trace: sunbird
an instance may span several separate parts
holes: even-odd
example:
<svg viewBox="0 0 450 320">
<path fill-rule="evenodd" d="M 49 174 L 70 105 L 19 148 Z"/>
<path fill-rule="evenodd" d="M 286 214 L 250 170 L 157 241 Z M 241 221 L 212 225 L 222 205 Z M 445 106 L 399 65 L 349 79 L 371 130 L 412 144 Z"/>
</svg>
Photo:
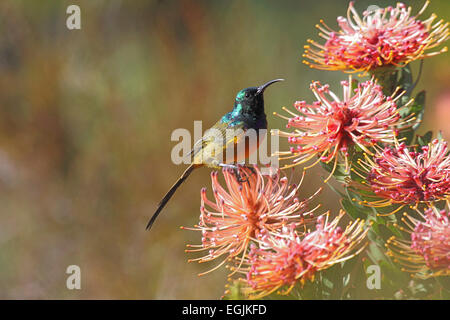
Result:
<svg viewBox="0 0 450 320">
<path fill-rule="evenodd" d="M 246 137 L 245 132 L 251 129 L 255 129 L 257 136 L 260 129 L 267 129 L 267 121 L 264 106 L 264 101 L 263 94 L 266 88 L 272 84 L 281 81 L 285 79 L 275 79 L 257 87 L 251 87 L 243 89 L 237 93 L 232 111 L 226 114 L 210 129 L 206 131 L 202 138 L 195 143 L 189 155 L 193 161 L 180 177 L 173 185 L 159 203 L 155 212 L 149 221 L 146 228 L 147 230 L 151 228 L 154 222 L 162 210 L 182 183 L 187 179 L 194 169 L 205 166 L 212 168 L 216 168 L 226 167 L 236 169 L 235 165 L 246 159 L 254 152 L 258 149 L 260 138 L 258 135 L 256 144 L 245 144 L 244 148 L 244 152 L 236 152 L 238 144 L 246 141 Z M 226 157 L 226 151 L 233 149 L 233 157 Z M 230 131 L 236 133 L 230 135 Z"/>
</svg>

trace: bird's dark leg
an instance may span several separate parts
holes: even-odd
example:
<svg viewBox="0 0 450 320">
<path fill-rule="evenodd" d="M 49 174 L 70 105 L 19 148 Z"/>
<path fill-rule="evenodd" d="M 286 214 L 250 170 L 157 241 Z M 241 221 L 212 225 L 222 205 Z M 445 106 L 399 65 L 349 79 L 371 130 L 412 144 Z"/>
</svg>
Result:
<svg viewBox="0 0 450 320">
<path fill-rule="evenodd" d="M 219 166 L 224 168 L 232 170 L 236 178 L 239 183 L 245 182 L 249 179 L 245 179 L 245 181 L 241 176 L 239 171 L 241 165 L 237 164 L 238 165 L 232 164 L 219 164 Z"/>
<path fill-rule="evenodd" d="M 256 171 L 253 166 L 249 165 L 243 165 L 252 172 L 252 175 L 257 173 L 256 172 Z"/>
<path fill-rule="evenodd" d="M 244 167 L 250 170 L 252 175 L 256 173 L 255 169 L 251 166 L 250 166 L 243 164 L 235 164 L 237 165 L 231 164 L 219 164 L 219 166 L 233 170 L 238 182 L 243 183 L 243 182 L 247 182 L 249 178 L 249 176 L 248 176 L 245 178 L 244 178 L 240 175 L 240 171 L 239 171 L 241 167 Z"/>
<path fill-rule="evenodd" d="M 249 170 L 250 170 L 251 174 L 246 176 L 248 177 L 245 180 L 240 178 L 242 180 L 239 182 L 247 182 L 249 180 L 250 176 L 253 176 L 251 175 L 256 174 L 256 171 L 253 166 L 244 164 L 242 165 L 240 166 L 242 166 Z"/>
</svg>

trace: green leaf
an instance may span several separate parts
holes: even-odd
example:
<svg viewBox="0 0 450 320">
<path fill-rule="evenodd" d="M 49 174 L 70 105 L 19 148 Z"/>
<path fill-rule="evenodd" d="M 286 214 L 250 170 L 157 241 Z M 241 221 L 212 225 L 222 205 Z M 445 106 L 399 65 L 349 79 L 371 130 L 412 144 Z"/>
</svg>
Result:
<svg viewBox="0 0 450 320">
<path fill-rule="evenodd" d="M 410 66 L 408 63 L 408 65 L 402 68 L 400 72 L 400 78 L 397 83 L 397 86 L 399 86 L 403 89 L 407 91 L 413 86 L 413 80 L 412 71 Z"/>
<path fill-rule="evenodd" d="M 432 131 L 428 131 L 427 133 L 422 136 L 417 135 L 416 140 L 418 145 L 420 146 L 424 146 L 428 145 L 431 141 L 432 140 L 433 132 Z"/>
<path fill-rule="evenodd" d="M 327 186 L 333 191 L 341 197 L 343 197 L 346 195 L 344 194 L 340 191 L 338 190 L 328 182 L 327 181 Z"/>
<path fill-rule="evenodd" d="M 408 274 L 402 271 L 396 266 L 389 261 L 379 261 L 378 265 L 380 266 L 382 275 L 382 287 L 385 286 L 390 287 L 394 292 L 401 288 L 407 286 L 411 278 Z"/>
<path fill-rule="evenodd" d="M 424 107 L 426 99 L 426 92 L 425 90 L 421 90 L 416 96 L 413 104 L 413 109 L 416 108 L 416 110 L 422 110 Z"/>
<path fill-rule="evenodd" d="M 414 138 L 414 129 L 410 128 L 403 130 L 399 133 L 398 139 L 404 139 L 404 142 L 408 145 L 412 144 L 412 142 Z"/>
<path fill-rule="evenodd" d="M 381 85 L 383 89 L 383 93 L 387 96 L 393 95 L 392 94 L 395 89 L 397 85 L 397 82 L 398 72 L 395 67 L 391 66 L 385 66 L 387 67 L 383 67 L 377 68 L 371 72 L 377 81 L 379 85 Z"/>
<path fill-rule="evenodd" d="M 415 114 L 415 115 L 417 119 L 418 120 L 422 121 L 424 113 L 426 94 L 425 90 L 421 91 L 417 94 L 413 103 L 410 107 L 409 110 L 409 114 Z M 416 130 L 420 124 L 420 122 L 417 122 L 411 129 Z"/>
<path fill-rule="evenodd" d="M 383 240 L 385 242 L 391 237 L 395 234 L 388 228 L 384 225 L 383 224 L 379 224 L 378 233 L 377 233 Z"/>
<path fill-rule="evenodd" d="M 373 242 L 369 244 L 369 249 L 368 247 L 367 253 L 369 257 L 374 263 L 379 264 L 381 260 L 382 261 L 386 261 L 387 260 L 387 256 L 385 254 L 384 250 L 381 249 L 380 246 Z"/>
<path fill-rule="evenodd" d="M 344 198 L 341 200 L 341 204 L 344 210 L 354 219 L 360 218 L 361 219 L 365 219 L 366 217 L 363 210 L 354 202 Z"/>
<path fill-rule="evenodd" d="M 345 171 L 345 166 L 344 164 L 340 164 L 338 163 L 333 174 L 333 176 L 336 180 L 337 181 L 341 183 L 345 183 L 347 178 L 350 174 L 349 172 Z M 320 163 L 325 170 L 330 173 L 332 172 L 334 165 L 334 161 L 327 163 L 321 161 Z"/>
</svg>

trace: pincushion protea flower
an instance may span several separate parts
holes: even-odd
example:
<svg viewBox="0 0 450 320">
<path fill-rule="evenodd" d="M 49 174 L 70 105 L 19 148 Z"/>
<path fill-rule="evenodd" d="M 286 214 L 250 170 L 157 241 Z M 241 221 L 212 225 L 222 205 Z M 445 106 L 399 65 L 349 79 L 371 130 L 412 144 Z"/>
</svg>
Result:
<svg viewBox="0 0 450 320">
<path fill-rule="evenodd" d="M 389 206 L 393 204 L 401 204 L 394 212 L 398 211 L 406 205 L 416 205 L 422 202 L 432 202 L 446 199 L 450 197 L 450 157 L 447 142 L 435 139 L 429 145 L 421 147 L 421 152 L 406 147 L 404 143 L 395 142 L 395 148 L 386 147 L 381 151 L 379 150 L 373 159 L 367 156 L 365 161 L 360 161 L 361 168 L 368 174 L 366 175 L 359 173 L 368 182 L 362 181 L 368 187 L 364 189 L 373 191 L 375 200 L 371 201 L 366 200 L 361 203 L 374 207 L 382 207 Z"/>
<path fill-rule="evenodd" d="M 211 174 L 214 197 L 214 202 L 207 199 L 205 187 L 201 191 L 201 211 L 199 224 L 193 228 L 181 228 L 202 231 L 202 245 L 188 245 L 187 252 L 208 251 L 207 255 L 190 261 L 206 262 L 220 257 L 224 257 L 223 261 L 213 269 L 207 272 L 213 271 L 225 263 L 228 259 L 242 254 L 242 259 L 251 240 L 261 239 L 279 231 L 289 224 L 300 226 L 308 222 L 319 205 L 308 211 L 307 205 L 320 189 L 310 197 L 301 201 L 297 197 L 301 182 L 297 185 L 289 185 L 287 177 L 281 177 L 279 169 L 273 176 L 264 176 L 256 166 L 251 168 L 239 167 L 239 174 L 242 178 L 237 178 L 235 170 L 224 169 L 223 174 L 225 181 L 226 189 L 219 183 L 217 171 Z"/>
<path fill-rule="evenodd" d="M 362 19 L 353 6 L 353 2 L 350 2 L 347 13 L 347 18 L 341 17 L 337 19 L 340 28 L 337 32 L 331 29 L 321 20 L 321 25 L 315 26 L 321 31 L 319 35 L 327 41 L 323 45 L 311 40 L 307 40 L 313 47 L 306 45 L 304 56 L 314 62 L 303 61 L 311 67 L 326 70 L 339 70 L 351 72 L 368 71 L 383 66 L 401 66 L 415 60 L 432 56 L 447 51 L 446 47 L 438 51 L 428 52 L 428 50 L 437 47 L 449 38 L 449 31 L 448 24 L 442 21 L 434 22 L 437 15 L 433 14 L 424 21 L 418 20 L 418 16 L 424 12 L 430 2 L 426 1 L 424 6 L 417 15 L 411 17 L 411 7 L 407 8 L 403 3 L 398 3 L 396 7 L 380 8 L 369 12 L 365 10 Z"/>
<path fill-rule="evenodd" d="M 330 221 L 328 213 L 317 218 L 316 229 L 301 236 L 295 230 L 295 226 L 290 228 L 287 232 L 271 237 L 260 243 L 260 247 L 252 245 L 244 266 L 239 268 L 237 272 L 245 274 L 246 278 L 241 280 L 243 284 L 242 292 L 252 299 L 259 299 L 274 292 L 282 287 L 287 286 L 286 290 L 278 293 L 287 295 L 297 283 L 303 284 L 308 280 L 313 280 L 316 272 L 323 270 L 337 263 L 350 259 L 362 251 L 366 245 L 362 243 L 368 231 L 363 220 L 352 221 L 344 230 L 337 225 L 344 214 L 343 210 L 334 220 Z"/>
<path fill-rule="evenodd" d="M 405 214 L 403 221 L 407 227 L 400 227 L 401 230 L 406 231 L 411 234 L 410 240 L 403 240 L 393 237 L 387 241 L 388 255 L 393 257 L 395 261 L 403 265 L 402 270 L 413 273 L 415 277 L 426 278 L 438 276 L 450 276 L 450 228 L 449 221 L 450 207 L 446 210 L 440 210 L 432 206 L 423 214 L 418 211 L 421 218 L 420 220 Z"/>
<path fill-rule="evenodd" d="M 350 76 L 348 81 L 342 81 L 343 93 L 342 101 L 331 91 L 328 85 L 322 85 L 317 81 L 312 83 L 310 87 L 317 99 L 311 106 L 302 101 L 298 101 L 293 105 L 299 113 L 283 108 L 290 116 L 278 115 L 288 121 L 286 127 L 294 129 L 290 132 L 273 130 L 271 134 L 276 134 L 282 137 L 287 137 L 290 144 L 294 145 L 289 151 L 277 153 L 280 160 L 293 159 L 292 164 L 284 166 L 284 168 L 304 163 L 317 156 L 317 161 L 304 169 L 311 167 L 320 161 L 328 163 L 334 160 L 334 168 L 330 177 L 336 168 L 339 151 L 344 158 L 348 170 L 348 151 L 350 146 L 357 145 L 366 152 L 372 154 L 368 148 L 379 142 L 386 143 L 392 143 L 398 131 L 412 125 L 416 118 L 412 115 L 404 119 L 400 118 L 396 102 L 403 95 L 396 90 L 392 96 L 387 97 L 383 94 L 382 89 L 373 79 L 360 84 L 352 91 L 352 79 Z M 404 107 L 413 101 L 411 99 Z"/>
</svg>

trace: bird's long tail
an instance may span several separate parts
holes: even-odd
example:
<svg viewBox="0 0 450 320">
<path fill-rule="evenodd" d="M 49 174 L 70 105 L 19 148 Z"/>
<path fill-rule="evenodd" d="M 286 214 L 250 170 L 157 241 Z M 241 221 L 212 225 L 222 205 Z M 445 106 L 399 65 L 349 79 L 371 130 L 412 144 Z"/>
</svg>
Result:
<svg viewBox="0 0 450 320">
<path fill-rule="evenodd" d="M 160 202 L 157 209 L 149 221 L 147 225 L 146 230 L 149 230 L 160 213 L 167 203 L 171 198 L 180 185 L 186 180 L 194 169 L 198 167 L 198 165 L 192 164 L 191 164 L 174 184 L 166 194 Z"/>
</svg>

